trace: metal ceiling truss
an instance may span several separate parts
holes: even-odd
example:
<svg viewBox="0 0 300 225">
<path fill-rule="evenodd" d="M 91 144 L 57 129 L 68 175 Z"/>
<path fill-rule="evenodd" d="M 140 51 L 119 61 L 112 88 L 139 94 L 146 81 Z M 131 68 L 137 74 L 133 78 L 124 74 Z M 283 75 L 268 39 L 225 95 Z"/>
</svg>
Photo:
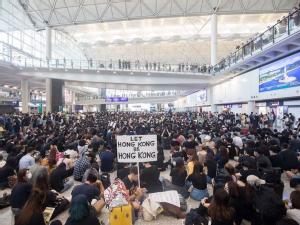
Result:
<svg viewBox="0 0 300 225">
<path fill-rule="evenodd" d="M 19 0 L 23 8 L 34 22 L 37 28 L 42 28 L 46 26 L 56 27 L 57 26 L 63 26 L 75 24 L 81 24 L 116 21 L 152 18 L 159 18 L 185 16 L 190 16 L 209 15 L 216 13 L 221 15 L 226 14 L 263 13 L 278 13 L 287 12 L 299 4 L 300 0 L 212 0 Z"/>
</svg>

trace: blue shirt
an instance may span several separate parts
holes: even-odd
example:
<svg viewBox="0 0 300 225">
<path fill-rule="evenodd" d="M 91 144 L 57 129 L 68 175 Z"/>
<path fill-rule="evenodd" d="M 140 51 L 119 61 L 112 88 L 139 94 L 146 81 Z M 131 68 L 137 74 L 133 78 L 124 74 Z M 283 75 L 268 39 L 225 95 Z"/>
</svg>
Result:
<svg viewBox="0 0 300 225">
<path fill-rule="evenodd" d="M 107 150 L 103 152 L 102 151 L 99 156 L 101 160 L 101 171 L 104 172 L 111 172 L 113 169 L 114 156 L 112 152 Z"/>
<path fill-rule="evenodd" d="M 84 183 L 84 184 L 79 185 L 75 187 L 74 188 L 71 194 L 73 199 L 77 195 L 81 194 L 85 195 L 88 201 L 90 202 L 94 199 L 96 199 L 98 200 L 100 196 L 100 192 L 98 188 L 96 186 Z"/>
<path fill-rule="evenodd" d="M 21 158 L 19 162 L 19 170 L 22 169 L 29 169 L 29 167 L 34 165 L 35 163 L 35 159 L 29 154 L 27 154 Z"/>
</svg>

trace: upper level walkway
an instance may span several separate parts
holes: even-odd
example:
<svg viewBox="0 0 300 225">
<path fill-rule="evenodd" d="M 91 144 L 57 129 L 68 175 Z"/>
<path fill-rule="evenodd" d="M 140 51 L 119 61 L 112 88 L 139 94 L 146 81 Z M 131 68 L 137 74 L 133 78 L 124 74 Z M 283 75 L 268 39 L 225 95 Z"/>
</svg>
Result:
<svg viewBox="0 0 300 225">
<path fill-rule="evenodd" d="M 211 71 L 213 74 L 218 75 L 233 74 L 231 73 L 239 74 L 248 71 L 286 56 L 295 52 L 300 51 L 300 9 L 299 9 L 280 20 L 278 20 L 276 24 L 270 27 L 264 32 L 260 34 L 248 41 L 248 42 L 237 47 L 236 51 L 225 58 L 215 65 Z"/>
</svg>

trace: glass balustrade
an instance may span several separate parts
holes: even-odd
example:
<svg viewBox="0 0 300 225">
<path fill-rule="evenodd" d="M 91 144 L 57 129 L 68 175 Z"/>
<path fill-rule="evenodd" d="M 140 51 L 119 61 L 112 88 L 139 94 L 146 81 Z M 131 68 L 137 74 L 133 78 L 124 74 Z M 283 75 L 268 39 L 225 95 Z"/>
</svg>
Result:
<svg viewBox="0 0 300 225">
<path fill-rule="evenodd" d="M 180 96 L 184 94 L 186 92 L 182 91 L 160 91 L 150 92 L 144 91 L 146 92 L 132 93 L 127 93 L 125 92 L 121 94 L 117 95 L 109 95 L 106 97 L 121 97 L 130 99 L 143 98 L 162 97 L 171 97 Z M 77 99 L 78 101 L 95 100 L 99 100 L 104 98 L 100 96 L 85 96 L 83 97 L 78 97 Z"/>
<path fill-rule="evenodd" d="M 228 67 L 240 62 L 246 58 L 257 53 L 257 52 L 261 51 L 288 36 L 300 30 L 300 11 L 298 8 L 296 11 L 290 14 L 277 22 L 274 26 L 270 27 L 263 33 L 253 38 L 244 45 L 238 48 L 235 52 L 231 54 L 226 58 L 221 60 L 218 64 L 214 66 L 212 72 L 217 73 L 227 69 Z"/>
<path fill-rule="evenodd" d="M 17 59 L 12 59 L 12 63 L 17 66 L 27 68 L 39 68 L 58 69 L 62 69 L 69 70 L 67 69 L 82 70 L 96 70 L 99 72 L 102 70 L 125 71 L 131 71 L 154 72 L 166 72 L 189 73 L 209 73 L 210 67 L 206 65 L 188 64 L 175 64 L 177 65 L 162 63 L 135 62 L 127 61 L 116 61 L 108 60 L 110 61 L 100 60 L 84 60 L 62 59 L 55 59 L 47 60 L 28 58 L 19 58 Z"/>
</svg>

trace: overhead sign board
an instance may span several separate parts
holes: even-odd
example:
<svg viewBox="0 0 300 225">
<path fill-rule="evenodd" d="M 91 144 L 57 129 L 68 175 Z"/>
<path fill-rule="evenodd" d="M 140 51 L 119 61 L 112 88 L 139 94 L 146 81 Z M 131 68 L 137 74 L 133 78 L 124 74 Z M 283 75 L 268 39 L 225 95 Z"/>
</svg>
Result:
<svg viewBox="0 0 300 225">
<path fill-rule="evenodd" d="M 128 102 L 128 98 L 126 97 L 109 97 L 105 99 L 105 102 Z"/>
</svg>

